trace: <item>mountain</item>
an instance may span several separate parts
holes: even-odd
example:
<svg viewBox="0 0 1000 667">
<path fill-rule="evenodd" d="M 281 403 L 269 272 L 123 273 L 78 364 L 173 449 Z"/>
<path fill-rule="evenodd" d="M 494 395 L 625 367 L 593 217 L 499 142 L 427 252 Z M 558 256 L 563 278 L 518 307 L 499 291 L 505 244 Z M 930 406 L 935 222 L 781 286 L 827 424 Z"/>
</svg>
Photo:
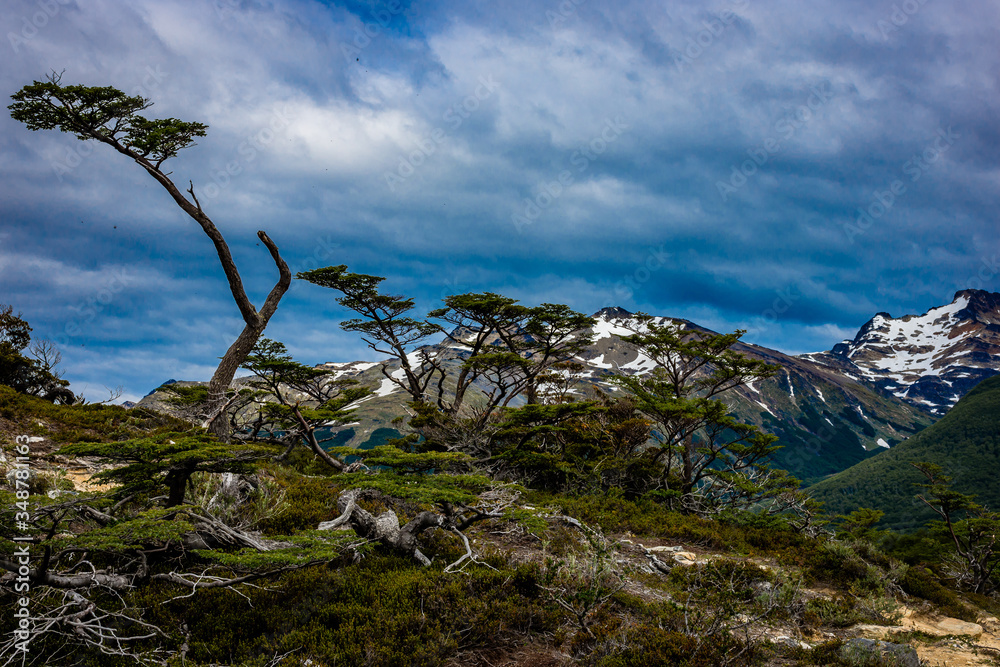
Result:
<svg viewBox="0 0 1000 667">
<path fill-rule="evenodd" d="M 866 383 L 849 378 L 817 363 L 760 346 L 739 343 L 734 350 L 783 368 L 775 377 L 737 389 L 724 397 L 738 417 L 778 436 L 783 447 L 774 457 L 775 464 L 808 481 L 833 473 L 864 459 L 882 447 L 889 447 L 932 423 L 930 415 L 891 396 L 884 396 Z M 632 319 L 628 312 L 616 307 L 595 313 L 594 344 L 578 358 L 586 365 L 582 381 L 606 392 L 614 391 L 608 379 L 612 373 L 645 374 L 653 370 L 652 362 L 621 339 L 631 333 Z M 673 319 L 684 328 L 709 333 L 713 332 L 692 322 Z"/>
<path fill-rule="evenodd" d="M 1000 372 L 1000 295 L 977 290 L 958 291 L 953 302 L 920 315 L 895 319 L 884 313 L 877 314 L 855 337 L 826 352 L 794 356 L 756 345 L 738 343 L 735 350 L 782 367 L 777 376 L 734 391 L 725 397 L 736 416 L 778 436 L 783 447 L 775 454 L 774 463 L 810 483 L 841 471 L 908 438 L 934 422 L 980 380 Z M 338 429 L 336 444 L 363 448 L 399 435 L 407 414 L 407 396 L 383 373 L 381 361 L 351 361 L 320 364 L 337 378 L 353 378 L 375 389 L 373 394 L 354 405 L 355 422 Z M 617 391 L 609 379 L 614 373 L 643 374 L 651 372 L 653 363 L 624 341 L 636 323 L 631 313 L 621 308 L 607 308 L 595 313 L 594 343 L 576 359 L 583 367 L 573 394 L 584 399 L 591 388 L 607 393 Z M 467 355 L 467 348 L 447 340 L 421 348 L 449 369 L 456 370 Z M 659 323 L 671 321 L 694 331 L 710 331 L 690 321 L 659 317 Z M 397 360 L 385 362 L 386 374 L 401 373 Z M 142 404 L 162 404 L 155 395 L 143 399 Z"/>
<path fill-rule="evenodd" d="M 952 303 L 932 309 L 923 314 L 892 318 L 888 313 L 879 313 L 862 327 L 853 340 L 846 340 L 826 352 L 806 355 L 801 357 L 830 368 L 848 377 L 860 378 L 875 385 L 880 390 L 939 416 L 944 414 L 965 394 L 984 379 L 1000 372 L 1000 294 L 977 290 L 964 290 L 956 293 Z"/>
<path fill-rule="evenodd" d="M 834 512 L 847 513 L 859 507 L 871 507 L 886 512 L 880 526 L 904 530 L 917 528 L 936 515 L 914 496 L 921 490 L 915 485 L 924 481 L 924 477 L 909 464 L 919 462 L 937 463 L 952 477 L 955 490 L 976 495 L 979 502 L 993 509 L 1000 509 L 1000 484 L 997 480 L 997 472 L 1000 468 L 1000 375 L 982 382 L 967 394 L 938 422 L 896 446 L 812 486 L 809 490 L 812 495 L 826 504 L 826 508 Z"/>
</svg>

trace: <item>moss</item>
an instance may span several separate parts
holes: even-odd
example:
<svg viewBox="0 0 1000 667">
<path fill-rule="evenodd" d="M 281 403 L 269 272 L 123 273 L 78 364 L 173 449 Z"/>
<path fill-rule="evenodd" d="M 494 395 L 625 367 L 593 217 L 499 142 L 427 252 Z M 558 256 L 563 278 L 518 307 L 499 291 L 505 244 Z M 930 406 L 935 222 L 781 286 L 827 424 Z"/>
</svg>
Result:
<svg viewBox="0 0 1000 667">
<path fill-rule="evenodd" d="M 19 433 L 30 433 L 48 438 L 57 443 L 84 442 L 103 442 L 127 439 L 131 437 L 154 435 L 170 431 L 182 431 L 192 427 L 187 423 L 172 417 L 141 408 L 127 409 L 121 406 L 96 404 L 88 405 L 57 405 L 36 397 L 19 393 L 8 387 L 0 385 L 0 417 L 11 422 Z M 11 443 L 13 435 L 8 433 L 1 436 Z"/>
</svg>

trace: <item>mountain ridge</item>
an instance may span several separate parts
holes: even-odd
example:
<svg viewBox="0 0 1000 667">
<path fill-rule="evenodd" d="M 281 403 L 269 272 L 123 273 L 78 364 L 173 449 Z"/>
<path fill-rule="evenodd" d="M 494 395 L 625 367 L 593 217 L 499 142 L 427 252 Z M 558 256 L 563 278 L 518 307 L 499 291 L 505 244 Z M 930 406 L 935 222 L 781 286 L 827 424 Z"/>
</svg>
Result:
<svg viewBox="0 0 1000 667">
<path fill-rule="evenodd" d="M 960 344 L 962 349 L 943 346 L 942 361 L 967 358 L 978 365 L 938 364 L 950 375 L 942 380 L 922 366 L 912 373 L 925 387 L 935 383 L 954 388 L 952 395 L 965 393 L 980 377 L 1000 373 L 1000 294 L 963 289 L 950 304 L 932 309 L 923 315 L 895 318 L 881 312 L 871 319 L 851 341 L 844 341 L 829 352 L 795 355 L 749 343 L 738 342 L 732 350 L 783 367 L 776 376 L 741 387 L 724 396 L 734 415 L 778 436 L 783 447 L 774 455 L 774 463 L 810 483 L 832 475 L 899 443 L 933 423 L 951 404 L 927 401 L 919 391 L 901 392 L 899 386 L 873 372 L 874 362 L 863 370 L 858 361 L 886 357 L 883 330 L 893 322 L 912 323 L 912 330 L 934 334 L 936 342 Z M 593 343 L 574 360 L 582 366 L 578 372 L 562 371 L 564 377 L 578 381 L 571 393 L 578 400 L 596 392 L 613 393 L 619 389 L 609 381 L 613 373 L 644 374 L 651 372 L 654 364 L 623 340 L 639 326 L 634 314 L 621 307 L 607 307 L 594 314 Z M 405 417 L 408 397 L 388 376 L 402 374 L 398 359 L 378 361 L 327 362 L 316 366 L 331 372 L 332 379 L 354 379 L 373 388 L 373 394 L 350 407 L 358 419 L 337 431 L 337 444 L 362 447 L 377 433 L 400 432 L 399 417 Z M 410 354 L 426 353 L 457 370 L 468 350 L 447 337 L 439 342 L 421 347 Z M 906 371 L 926 357 L 926 350 L 891 347 L 894 361 Z M 656 316 L 656 323 L 672 322 L 688 330 L 711 334 L 716 332 L 688 320 Z M 971 354 L 977 348 L 984 350 L 981 354 Z M 997 356 L 988 352 L 997 346 Z"/>
<path fill-rule="evenodd" d="M 855 337 L 837 344 L 828 351 L 803 355 L 801 357 L 832 368 L 845 375 L 863 378 L 883 391 L 938 416 L 945 414 L 967 392 L 983 380 L 1000 372 L 1000 294 L 971 289 L 957 291 L 951 303 L 933 308 L 920 315 L 909 314 L 896 318 L 885 312 L 878 313 L 861 327 Z"/>
</svg>

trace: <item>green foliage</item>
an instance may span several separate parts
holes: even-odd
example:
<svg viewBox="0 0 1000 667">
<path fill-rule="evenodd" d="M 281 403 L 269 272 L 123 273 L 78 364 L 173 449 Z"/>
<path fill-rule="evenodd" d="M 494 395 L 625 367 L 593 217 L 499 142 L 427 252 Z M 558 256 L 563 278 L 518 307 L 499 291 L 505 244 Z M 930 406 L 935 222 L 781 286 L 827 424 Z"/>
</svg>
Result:
<svg viewBox="0 0 1000 667">
<path fill-rule="evenodd" d="M 280 487 L 285 497 L 285 505 L 282 511 L 260 521 L 256 526 L 266 535 L 290 535 L 300 531 L 313 529 L 320 523 L 337 514 L 336 504 L 340 489 L 330 477 L 307 476 L 287 468 L 269 468 L 270 472 L 274 475 L 274 483 Z"/>
<path fill-rule="evenodd" d="M 46 436 L 57 443 L 116 440 L 132 438 L 142 435 L 156 435 L 168 431 L 177 432 L 191 427 L 186 422 L 138 407 L 129 409 L 119 406 L 97 404 L 85 405 L 56 405 L 36 397 L 22 394 L 6 386 L 0 386 L 0 417 L 16 424 L 19 432 Z M 0 438 L 7 438 L 8 434 L 0 434 Z M 38 427 L 39 420 L 46 426 Z"/>
<path fill-rule="evenodd" d="M 69 384 L 57 376 L 53 371 L 53 367 L 58 361 L 58 354 L 53 351 L 55 358 L 47 362 L 43 359 L 32 359 L 21 353 L 29 346 L 31 326 L 18 315 L 14 315 L 12 306 L 0 304 L 0 385 L 6 385 L 19 392 L 34 395 L 42 395 L 58 387 L 64 387 Z"/>
<path fill-rule="evenodd" d="M 532 502 L 539 505 L 550 504 L 558 506 L 562 513 L 577 518 L 585 523 L 596 526 L 606 533 L 626 532 L 641 537 L 652 537 L 664 539 L 676 539 L 714 549 L 728 549 L 744 553 L 756 551 L 762 554 L 797 554 L 811 544 L 809 539 L 785 527 L 744 525 L 710 520 L 672 510 L 650 498 L 628 499 L 613 493 L 577 496 L 538 494 L 528 497 Z"/>
<path fill-rule="evenodd" d="M 178 406 L 195 406 L 207 402 L 209 390 L 207 385 L 202 385 L 182 386 L 175 383 L 171 383 L 163 385 L 156 390 L 170 395 L 165 399 L 167 403 Z"/>
<path fill-rule="evenodd" d="M 806 601 L 805 620 L 814 625 L 838 628 L 844 628 L 870 620 L 857 607 L 854 601 L 846 597 L 826 598 L 819 597 Z"/>
<path fill-rule="evenodd" d="M 926 478 L 927 482 L 917 485 L 926 491 L 919 499 L 936 513 L 942 520 L 932 523 L 932 530 L 949 540 L 952 557 L 949 561 L 954 576 L 960 585 L 979 595 L 990 595 L 1000 584 L 1000 513 L 991 511 L 975 502 L 974 497 L 957 491 L 951 486 L 951 478 L 943 474 L 942 468 L 935 464 L 923 462 L 913 464 Z"/>
<path fill-rule="evenodd" d="M 150 101 L 139 96 L 130 96 L 112 87 L 90 87 L 79 85 L 60 85 L 61 75 L 53 73 L 44 82 L 38 81 L 24 87 L 12 96 L 14 103 L 9 106 L 12 118 L 22 122 L 32 131 L 56 129 L 74 134 L 79 140 L 97 139 L 110 144 L 127 148 L 158 165 L 194 143 L 194 138 L 205 136 L 206 125 L 196 122 L 186 122 L 174 118 L 150 120 L 138 114 L 151 106 Z"/>
<path fill-rule="evenodd" d="M 927 462 L 941 466 L 954 480 L 950 487 L 960 494 L 976 494 L 978 503 L 991 508 L 1000 508 L 1000 485 L 996 484 L 995 471 L 1000 469 L 1000 375 L 983 381 L 967 394 L 939 421 L 888 450 L 884 450 L 877 455 L 812 486 L 807 490 L 832 513 L 846 513 L 858 507 L 868 507 L 885 512 L 881 525 L 896 530 L 915 530 L 936 517 L 934 511 L 915 498 L 919 483 L 925 481 L 912 463 Z"/>
<path fill-rule="evenodd" d="M 906 593 L 929 601 L 937 605 L 942 614 L 972 622 L 977 620 L 976 612 L 963 603 L 954 591 L 948 589 L 942 585 L 938 577 L 926 567 L 918 566 L 910 566 L 899 584 Z"/>
<path fill-rule="evenodd" d="M 879 522 L 884 515 L 884 511 L 868 508 L 858 508 L 849 515 L 836 517 L 841 520 L 837 535 L 840 539 L 845 537 L 857 540 L 871 540 L 876 534 L 873 526 Z"/>
<path fill-rule="evenodd" d="M 188 481 L 194 472 L 219 472 L 250 473 L 257 461 L 275 455 L 273 448 L 256 445 L 238 445 L 222 443 L 213 436 L 203 432 L 169 432 L 154 436 L 110 443 L 78 443 L 65 446 L 58 453 L 71 456 L 93 456 L 124 465 L 98 473 L 95 479 L 120 485 L 115 492 L 120 497 L 135 494 L 151 494 L 166 486 L 169 490 L 168 507 L 183 503 Z"/>
<path fill-rule="evenodd" d="M 280 535 L 273 537 L 288 546 L 263 552 L 249 548 L 231 552 L 215 550 L 195 550 L 194 553 L 203 559 L 229 568 L 236 572 L 254 572 L 264 570 L 275 570 L 282 567 L 301 566 L 311 562 L 320 563 L 349 558 L 354 559 L 370 555 L 373 551 L 373 545 L 364 543 L 351 533 L 312 530 L 300 532 L 292 536 Z"/>
<path fill-rule="evenodd" d="M 558 615 L 538 597 L 538 566 L 528 565 L 511 566 L 496 558 L 489 563 L 500 570 L 472 569 L 463 576 L 446 575 L 436 568 L 416 568 L 408 559 L 371 554 L 357 564 L 340 564 L 335 568 L 318 568 L 289 573 L 265 588 L 244 590 L 249 600 L 232 591 L 209 590 L 189 599 L 163 604 L 166 594 L 153 588 L 133 597 L 130 604 L 148 609 L 144 620 L 172 628 L 180 613 L 190 631 L 188 664 L 267 664 L 255 662 L 261 656 L 276 656 L 292 650 L 296 660 L 331 665 L 433 666 L 443 664 L 461 649 L 503 647 L 513 650 L 531 633 L 552 632 L 558 623 Z M 177 634 L 170 640 L 178 645 L 185 639 Z"/>
<path fill-rule="evenodd" d="M 140 512 L 132 517 L 76 535 L 57 538 L 49 543 L 56 549 L 70 548 L 96 552 L 107 555 L 128 553 L 140 549 L 158 548 L 170 545 L 177 546 L 192 529 L 192 524 L 185 514 L 174 509 L 156 508 Z"/>
<path fill-rule="evenodd" d="M 336 300 L 338 304 L 359 314 L 361 318 L 346 321 L 340 324 L 344 330 L 359 333 L 372 350 L 398 358 L 404 372 L 404 384 L 414 401 L 422 403 L 425 399 L 424 394 L 437 370 L 426 358 L 412 364 L 408 353 L 411 346 L 437 332 L 437 326 L 405 315 L 415 307 L 413 299 L 379 293 L 378 288 L 384 278 L 372 275 L 349 273 L 346 264 L 297 273 L 296 277 L 342 293 Z"/>
<path fill-rule="evenodd" d="M 884 594 L 901 577 L 905 569 L 901 564 L 880 551 L 869 543 L 862 541 L 828 539 L 821 541 L 809 551 L 808 574 L 816 580 L 834 584 L 842 588 L 850 588 L 859 595 L 874 594 Z"/>
<path fill-rule="evenodd" d="M 381 445 L 368 449 L 355 449 L 347 447 L 336 448 L 329 451 L 344 456 L 354 456 L 369 466 L 389 469 L 398 474 L 427 474 L 433 472 L 442 472 L 454 469 L 468 469 L 471 457 L 461 452 L 415 452 L 405 451 L 393 445 Z"/>
<path fill-rule="evenodd" d="M 659 324 L 652 317 L 639 315 L 642 332 L 623 338 L 656 364 L 651 375 L 618 375 L 613 380 L 633 396 L 638 410 L 654 423 L 654 435 L 665 467 L 663 477 L 667 487 L 682 492 L 674 506 L 690 511 L 750 503 L 796 487 L 798 482 L 789 478 L 785 484 L 769 489 L 755 485 L 753 480 L 766 472 L 769 457 L 776 451 L 775 437 L 729 415 L 729 407 L 718 396 L 739 386 L 774 375 L 779 368 L 748 357 L 733 350 L 743 332 L 721 335 L 695 331 L 673 322 Z"/>
<path fill-rule="evenodd" d="M 385 473 L 374 475 L 363 473 L 350 473 L 336 476 L 337 484 L 346 489 L 357 488 L 367 488 L 379 491 L 384 495 L 423 504 L 451 503 L 456 504 L 471 504 L 477 500 L 478 495 L 494 487 L 496 483 L 482 475 L 463 475 L 441 474 L 418 477 L 409 474 Z"/>
</svg>

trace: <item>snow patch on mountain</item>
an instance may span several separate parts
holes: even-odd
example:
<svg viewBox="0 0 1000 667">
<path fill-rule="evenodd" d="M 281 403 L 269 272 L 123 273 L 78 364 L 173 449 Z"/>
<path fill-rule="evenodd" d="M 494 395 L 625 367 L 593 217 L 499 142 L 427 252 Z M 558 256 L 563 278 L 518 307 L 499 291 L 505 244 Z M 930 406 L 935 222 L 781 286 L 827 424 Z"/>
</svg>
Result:
<svg viewBox="0 0 1000 667">
<path fill-rule="evenodd" d="M 807 354 L 800 357 L 829 367 L 848 378 L 872 382 L 886 393 L 936 414 L 943 414 L 978 382 L 1000 371 L 1000 295 L 979 290 L 965 290 L 957 293 L 951 303 L 933 308 L 921 315 L 908 315 L 894 319 L 887 313 L 878 313 L 861 328 L 854 340 L 845 340 L 828 352 Z"/>
</svg>

